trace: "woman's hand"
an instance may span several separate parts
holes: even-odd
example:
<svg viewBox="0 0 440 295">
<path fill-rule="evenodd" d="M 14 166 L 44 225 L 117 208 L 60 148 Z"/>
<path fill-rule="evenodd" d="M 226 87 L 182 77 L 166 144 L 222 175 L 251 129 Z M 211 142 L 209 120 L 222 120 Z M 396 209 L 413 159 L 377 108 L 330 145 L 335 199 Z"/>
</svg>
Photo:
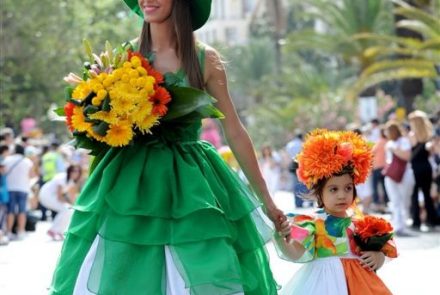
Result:
<svg viewBox="0 0 440 295">
<path fill-rule="evenodd" d="M 271 205 L 266 207 L 266 211 L 268 216 L 272 221 L 275 225 L 276 231 L 281 232 L 283 231 L 283 224 L 286 222 L 287 218 L 281 210 L 279 209 L 274 205 Z M 285 226 L 284 224 L 284 228 L 285 230 Z"/>
<path fill-rule="evenodd" d="M 383 264 L 385 259 L 385 255 L 381 252 L 377 251 L 364 251 L 366 252 L 361 252 L 360 261 L 361 265 L 365 268 L 371 271 L 374 271 L 380 268 Z"/>
</svg>

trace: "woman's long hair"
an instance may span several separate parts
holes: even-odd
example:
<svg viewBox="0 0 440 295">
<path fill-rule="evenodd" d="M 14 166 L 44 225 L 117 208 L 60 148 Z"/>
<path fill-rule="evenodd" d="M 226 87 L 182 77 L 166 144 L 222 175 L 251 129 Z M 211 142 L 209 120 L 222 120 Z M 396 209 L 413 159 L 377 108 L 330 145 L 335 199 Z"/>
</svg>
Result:
<svg viewBox="0 0 440 295">
<path fill-rule="evenodd" d="M 419 143 L 425 143 L 431 139 L 433 135 L 433 127 L 427 115 L 423 112 L 419 110 L 416 110 L 409 114 L 408 116 L 412 130 L 414 133 L 415 137 Z"/>
<path fill-rule="evenodd" d="M 386 134 L 388 139 L 391 140 L 395 141 L 399 139 L 399 138 L 403 136 L 403 133 L 400 125 L 398 122 L 391 120 L 386 123 Z"/>
<path fill-rule="evenodd" d="M 67 168 L 66 172 L 67 182 L 69 182 L 70 181 L 72 177 L 71 176 L 74 170 L 77 170 L 79 174 L 78 179 L 73 182 L 77 183 L 81 179 L 82 171 L 81 166 L 79 165 L 71 165 Z"/>
<path fill-rule="evenodd" d="M 177 40 L 176 45 L 176 49 L 178 57 L 182 63 L 182 67 L 188 78 L 190 86 L 204 90 L 204 85 L 201 67 L 197 55 L 195 39 L 192 29 L 191 14 L 188 0 L 174 0 L 172 11 L 170 16 L 174 26 L 174 30 Z M 146 22 L 144 22 L 140 38 L 140 46 L 139 44 L 140 52 L 145 56 L 151 52 L 151 42 L 152 44 L 150 29 L 150 25 Z"/>
</svg>

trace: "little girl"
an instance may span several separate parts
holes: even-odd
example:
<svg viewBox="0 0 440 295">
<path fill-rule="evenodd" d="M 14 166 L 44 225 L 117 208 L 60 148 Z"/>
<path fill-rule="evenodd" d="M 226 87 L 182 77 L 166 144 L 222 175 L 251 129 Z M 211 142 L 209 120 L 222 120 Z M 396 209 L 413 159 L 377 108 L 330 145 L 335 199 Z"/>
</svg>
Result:
<svg viewBox="0 0 440 295">
<path fill-rule="evenodd" d="M 316 130 L 307 136 L 302 152 L 297 156 L 299 167 L 297 173 L 299 178 L 310 190 L 309 196 L 315 199 L 320 209 L 314 216 L 298 215 L 290 215 L 291 222 L 287 236 L 281 235 L 274 238 L 281 257 L 296 262 L 307 262 L 283 289 L 281 294 L 289 295 L 300 294 L 333 295 L 356 294 L 370 295 L 392 294 L 377 275 L 375 271 L 383 265 L 385 256 L 392 257 L 397 256 L 393 241 L 389 240 L 380 251 L 360 251 L 353 237 L 355 228 L 353 222 L 359 216 L 355 207 L 356 185 L 365 181 L 371 168 L 372 156 L 370 146 L 358 135 L 352 132 Z"/>
</svg>

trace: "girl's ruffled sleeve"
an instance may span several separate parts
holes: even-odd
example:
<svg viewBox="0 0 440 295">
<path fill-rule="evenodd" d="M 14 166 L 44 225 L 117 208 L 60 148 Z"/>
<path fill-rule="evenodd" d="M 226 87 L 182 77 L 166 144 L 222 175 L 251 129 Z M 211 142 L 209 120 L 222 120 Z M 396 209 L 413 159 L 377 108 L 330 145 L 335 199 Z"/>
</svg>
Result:
<svg viewBox="0 0 440 295">
<path fill-rule="evenodd" d="M 307 262 L 313 260 L 315 256 L 315 235 L 316 227 L 315 220 L 313 217 L 306 215 L 289 215 L 291 222 L 290 237 L 290 241 L 295 241 L 301 244 L 305 249 L 304 254 L 297 260 L 294 262 Z"/>
<path fill-rule="evenodd" d="M 386 244 L 382 247 L 381 252 L 383 252 L 386 257 L 391 258 L 396 258 L 398 255 L 396 245 L 393 238 L 389 239 Z"/>
</svg>

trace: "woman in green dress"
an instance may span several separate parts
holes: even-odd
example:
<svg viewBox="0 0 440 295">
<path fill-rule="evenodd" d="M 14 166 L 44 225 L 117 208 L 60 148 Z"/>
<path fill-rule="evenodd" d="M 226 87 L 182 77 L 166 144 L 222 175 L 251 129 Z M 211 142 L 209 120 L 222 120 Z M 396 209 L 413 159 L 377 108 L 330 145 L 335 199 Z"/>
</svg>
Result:
<svg viewBox="0 0 440 295">
<path fill-rule="evenodd" d="M 199 294 L 204 295 L 227 294 L 250 294 L 269 295 L 277 293 L 277 286 L 273 278 L 264 246 L 271 233 L 259 211 L 261 205 L 278 230 L 285 219 L 283 213 L 273 203 L 259 169 L 251 141 L 237 115 L 228 92 L 226 74 L 219 55 L 213 48 L 196 42 L 193 31 L 201 27 L 208 19 L 212 0 L 124 0 L 131 9 L 145 20 L 137 48 L 143 55 L 154 54 L 154 68 L 162 73 L 180 73 L 182 86 L 190 86 L 204 90 L 217 99 L 216 107 L 226 116 L 222 121 L 227 140 L 255 192 L 251 193 L 221 158 L 211 144 L 199 140 L 201 120 L 188 124 L 162 126 L 155 139 L 122 148 L 110 149 L 94 170 L 77 201 L 51 286 L 51 294 L 76 294 L 168 295 Z"/>
</svg>

